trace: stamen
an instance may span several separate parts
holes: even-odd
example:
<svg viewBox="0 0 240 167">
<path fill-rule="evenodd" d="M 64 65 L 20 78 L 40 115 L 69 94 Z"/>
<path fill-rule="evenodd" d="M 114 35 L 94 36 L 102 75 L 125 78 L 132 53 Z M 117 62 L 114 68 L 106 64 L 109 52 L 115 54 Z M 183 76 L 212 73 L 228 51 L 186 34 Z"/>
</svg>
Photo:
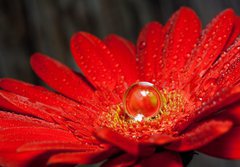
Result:
<svg viewBox="0 0 240 167">
<path fill-rule="evenodd" d="M 129 87 L 125 93 L 123 98 L 123 102 L 115 105 L 110 106 L 106 112 L 104 112 L 99 116 L 99 120 L 98 122 L 99 126 L 106 127 L 110 128 L 122 134 L 127 137 L 133 138 L 137 140 L 142 140 L 142 139 L 155 133 L 162 134 L 175 134 L 179 133 L 173 129 L 178 122 L 177 116 L 184 114 L 185 106 L 191 106 L 182 91 L 175 90 L 159 89 L 152 84 L 148 82 L 138 82 Z"/>
</svg>

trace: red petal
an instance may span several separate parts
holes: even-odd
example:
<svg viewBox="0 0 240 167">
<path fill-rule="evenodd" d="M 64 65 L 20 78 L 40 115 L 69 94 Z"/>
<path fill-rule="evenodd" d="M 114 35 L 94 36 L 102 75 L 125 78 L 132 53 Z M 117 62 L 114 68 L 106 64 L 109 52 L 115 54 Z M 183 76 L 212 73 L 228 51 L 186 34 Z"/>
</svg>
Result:
<svg viewBox="0 0 240 167">
<path fill-rule="evenodd" d="M 8 167 L 25 167 L 29 166 L 40 167 L 46 166 L 47 161 L 50 156 L 53 153 L 47 152 L 38 151 L 32 152 L 22 153 L 16 152 L 16 149 L 23 143 L 18 141 L 11 142 L 7 141 L 5 142 L 0 142 L 0 165 Z"/>
<path fill-rule="evenodd" d="M 99 162 L 106 159 L 107 158 L 116 153 L 116 150 L 111 149 L 107 149 L 105 150 L 97 150 L 93 152 L 81 152 L 63 153 L 54 155 L 48 160 L 48 164 L 64 163 L 75 164 L 91 164 Z"/>
<path fill-rule="evenodd" d="M 69 141 L 76 142 L 78 141 L 73 134 L 70 133 L 70 132 L 58 129 L 53 129 L 41 127 L 14 127 L 10 128 L 0 129 L 0 142 L 11 141 L 23 141 L 27 142 L 40 141 Z"/>
<path fill-rule="evenodd" d="M 16 150 L 19 152 L 40 151 L 55 150 L 80 151 L 86 152 L 87 151 L 93 151 L 100 148 L 98 146 L 83 144 L 79 142 L 77 143 L 78 142 L 72 143 L 74 142 L 70 142 L 62 141 L 64 142 L 55 141 L 51 141 L 47 142 L 45 141 L 43 142 L 39 141 L 41 142 L 36 142 L 28 143 L 23 145 Z"/>
<path fill-rule="evenodd" d="M 161 73 L 158 70 L 162 60 L 162 56 L 163 38 L 162 25 L 157 22 L 150 22 L 143 28 L 138 38 L 137 45 L 138 64 L 139 74 L 140 80 L 154 82 L 152 83 L 156 82 L 157 73 Z"/>
<path fill-rule="evenodd" d="M 59 62 L 39 53 L 35 53 L 31 58 L 31 64 L 33 69 L 41 79 L 45 81 L 51 87 L 65 95 L 78 101 L 81 101 L 81 98 L 84 97 L 88 98 L 92 96 L 93 95 L 93 91 L 89 85 L 85 82 L 81 76 L 75 73 L 70 69 L 64 65 Z"/>
<path fill-rule="evenodd" d="M 235 15 L 233 11 L 234 10 L 228 9 L 218 15 L 207 27 L 204 31 L 204 33 L 201 38 L 198 45 L 194 48 L 196 48 L 193 52 L 190 60 L 186 65 L 186 72 L 191 76 L 185 76 L 188 78 L 192 80 L 193 79 L 193 76 L 197 74 L 201 74 L 200 75 L 195 77 L 202 77 L 208 69 L 210 66 L 216 59 L 222 51 L 232 31 L 235 19 Z M 196 82 L 196 78 L 192 81 Z"/>
<path fill-rule="evenodd" d="M 59 113 L 60 116 L 63 116 L 68 118 L 77 122 L 85 122 L 87 119 L 88 123 L 92 118 L 90 117 L 94 114 L 93 113 L 79 105 L 79 103 L 77 103 L 71 100 L 48 90 L 43 87 L 32 85 L 28 83 L 23 82 L 12 79 L 1 79 L 0 82 L 0 88 L 17 94 L 28 98 L 32 101 L 40 102 L 53 108 L 61 108 L 61 114 Z M 13 109 L 15 112 L 16 110 Z"/>
<path fill-rule="evenodd" d="M 226 91 L 223 91 L 216 96 L 209 100 L 209 102 L 207 103 L 198 110 L 196 112 L 200 113 L 197 115 L 198 119 L 200 119 L 213 113 L 222 109 L 226 108 L 239 101 L 240 97 L 240 87 L 235 87 Z"/>
<path fill-rule="evenodd" d="M 48 157 L 44 154 L 42 152 L 24 153 L 17 153 L 14 151 L 10 153 L 0 153 L 0 165 L 4 166 L 5 167 L 26 167 L 28 166 L 41 167 L 45 165 Z M 8 144 L 13 144 L 11 143 L 4 143 L 5 145 Z M 1 142 L 0 144 L 0 149 L 1 147 Z M 39 156 L 39 160 L 38 158 Z"/>
<path fill-rule="evenodd" d="M 33 166 L 40 167 L 45 166 L 46 163 L 49 156 L 49 154 L 48 153 L 44 153 L 41 151 L 33 152 L 29 153 L 22 153 L 16 152 L 16 149 L 24 142 L 20 141 L 7 141 L 3 142 L 0 142 L 0 166 L 2 165 L 8 167 L 22 167 Z"/>
<path fill-rule="evenodd" d="M 240 132 L 240 127 L 235 127 L 227 133 L 216 140 L 215 140 L 207 145 L 199 149 L 199 151 L 207 154 L 213 156 L 228 159 L 240 159 Z"/>
<path fill-rule="evenodd" d="M 185 64 L 200 35 L 201 29 L 201 24 L 199 19 L 195 12 L 191 9 L 189 8 L 183 7 L 178 11 L 176 12 L 174 16 L 170 19 L 164 28 L 167 30 L 164 45 L 163 56 L 165 60 L 165 67 L 163 72 L 165 77 L 164 81 L 169 82 L 174 82 L 174 86 L 175 85 L 179 84 L 175 82 L 178 82 L 181 78 L 177 74 L 182 71 Z"/>
<path fill-rule="evenodd" d="M 51 128 L 60 129 L 60 126 L 58 126 L 55 124 L 50 123 L 45 121 L 30 117 L 6 112 L 4 111 L 0 111 L 0 127 L 2 128 L 19 127 L 46 127 Z"/>
<path fill-rule="evenodd" d="M 113 53 L 115 61 L 116 61 L 115 67 L 116 71 L 120 77 L 124 77 L 124 81 L 125 81 L 130 85 L 135 82 L 138 79 L 136 67 L 136 55 L 135 50 L 134 52 L 129 44 L 130 42 L 123 38 L 119 36 L 115 35 L 108 35 L 104 40 L 104 42 L 112 53 Z"/>
<path fill-rule="evenodd" d="M 229 107 L 218 115 L 217 118 L 224 119 L 228 119 L 234 122 L 234 126 L 240 126 L 240 104 L 236 104 L 236 105 L 229 106 Z"/>
<path fill-rule="evenodd" d="M 227 43 L 225 47 L 226 48 L 228 48 L 232 43 L 233 45 L 233 43 L 235 40 L 240 34 L 240 17 L 238 17 L 240 16 L 236 17 L 234 24 L 233 31 L 232 30 L 231 34 L 230 38 L 229 38 Z"/>
<path fill-rule="evenodd" d="M 185 133 L 181 136 L 180 135 L 179 140 L 173 142 L 167 146 L 165 147 L 168 149 L 176 151 L 186 151 L 193 150 L 200 147 L 205 145 L 222 135 L 229 131 L 229 130 L 232 126 L 232 122 L 228 121 L 224 121 L 210 120 L 212 121 L 204 122 L 193 129 Z"/>
<path fill-rule="evenodd" d="M 43 87 L 39 86 L 37 86 L 21 81 L 9 78 L 4 78 L 0 80 L 0 88 L 1 88 L 8 91 L 22 96 L 27 97 L 46 104 L 56 106 L 60 106 L 66 108 L 67 108 L 67 106 L 75 107 L 79 104 L 65 97 L 58 94 L 52 92 Z"/>
<path fill-rule="evenodd" d="M 176 140 L 176 138 L 171 136 L 163 135 L 154 135 L 150 137 L 146 142 L 146 143 L 151 144 L 149 143 L 154 144 L 159 146 L 164 145 L 170 143 Z"/>
<path fill-rule="evenodd" d="M 203 119 L 212 115 L 219 111 L 226 109 L 232 105 L 238 102 L 240 98 L 240 87 L 235 87 L 231 88 L 224 89 L 220 92 L 218 92 L 208 99 L 206 100 L 208 101 L 200 101 L 201 104 L 200 105 L 192 110 L 190 110 L 189 112 L 191 111 L 191 113 L 187 118 L 187 120 L 183 115 L 182 119 L 178 119 L 181 124 L 181 126 L 177 125 L 174 130 L 179 131 L 181 131 L 188 127 L 189 125 L 190 124 Z"/>
<path fill-rule="evenodd" d="M 65 131 L 54 129 L 39 127 L 16 127 L 12 128 L 0 129 L 0 164 L 6 166 L 18 167 L 25 166 L 32 166 L 34 163 L 34 166 L 43 166 L 47 159 L 49 155 L 41 154 L 44 152 L 38 152 L 40 151 L 29 153 L 17 153 L 16 150 L 19 146 L 23 144 L 28 142 L 39 141 L 62 141 L 71 142 L 69 141 L 75 142 L 77 141 L 75 137 L 69 133 Z M 38 155 L 41 161 L 39 163 L 37 160 Z"/>
<path fill-rule="evenodd" d="M 217 89 L 218 87 L 217 91 L 221 90 L 221 89 L 226 87 L 230 87 L 237 84 L 240 80 L 240 48 L 238 45 L 237 51 L 238 49 L 238 53 L 232 57 L 228 59 L 229 61 L 224 64 L 224 66 L 219 68 L 217 72 L 218 72 L 217 78 L 211 78 L 216 82 L 214 84 L 218 86 Z M 240 37 L 237 42 L 236 40 L 237 44 L 239 44 L 240 42 Z M 234 44 L 233 46 L 235 46 Z M 230 56 L 229 54 L 228 56 Z"/>
<path fill-rule="evenodd" d="M 118 79 L 116 73 L 115 68 L 117 67 L 113 67 L 119 62 L 116 62 L 114 57 L 113 55 L 106 46 L 103 42 L 96 37 L 92 35 L 85 32 L 79 32 L 72 37 L 71 42 L 71 50 L 74 57 L 78 65 L 89 80 L 96 88 L 101 87 L 105 87 L 111 90 L 115 87 L 117 79 Z"/>
<path fill-rule="evenodd" d="M 219 59 L 215 62 L 203 78 L 199 78 L 199 79 L 195 81 L 196 85 L 194 89 L 195 90 L 191 90 L 193 96 L 198 98 L 202 98 L 203 100 L 208 99 L 215 95 L 218 91 L 221 92 L 221 90 L 227 87 L 230 87 L 237 84 L 239 82 L 240 78 L 240 72 L 239 74 L 240 67 L 239 63 L 240 57 L 240 53 L 239 55 L 240 49 L 240 38 L 238 38 L 234 44 L 227 50 L 228 51 L 223 53 Z"/>
<path fill-rule="evenodd" d="M 127 167 L 131 166 L 137 161 L 137 157 L 135 157 L 129 154 L 124 154 L 119 156 L 118 156 L 115 158 L 110 159 L 105 162 L 105 163 L 100 166 L 103 167 L 114 167 L 112 166 L 119 167 Z"/>
<path fill-rule="evenodd" d="M 68 107 L 68 109 L 64 111 L 64 109 L 59 106 L 53 106 L 42 103 L 22 96 L 0 90 L 0 107 L 3 108 L 13 111 L 16 113 L 18 113 L 30 115 L 46 120 L 46 121 L 56 123 L 62 126 L 62 128 L 65 128 L 69 126 L 74 123 L 75 127 L 72 127 L 76 129 L 78 128 L 78 126 L 86 127 L 86 122 L 90 123 L 94 120 L 91 116 L 90 110 L 89 113 L 77 113 L 81 111 L 80 109 L 84 109 L 84 111 L 88 111 L 88 110 L 80 107 L 78 112 L 75 108 L 75 110 L 73 110 L 72 114 L 65 113 L 70 109 Z M 89 124 L 88 128 L 92 128 L 91 127 L 92 124 Z"/>
<path fill-rule="evenodd" d="M 166 167 L 182 167 L 182 161 L 180 157 L 177 153 L 167 151 L 163 151 L 165 152 L 157 153 L 153 155 L 148 158 L 142 160 L 139 164 L 135 165 L 135 167 L 155 167 L 161 165 L 159 166 Z"/>
<path fill-rule="evenodd" d="M 105 128 L 101 128 L 96 131 L 96 136 L 102 140 L 103 140 L 114 145 L 127 152 L 135 156 L 144 155 L 144 156 L 149 154 L 153 152 L 154 150 L 152 147 L 144 146 L 139 145 L 139 143 L 133 140 L 131 140 L 109 129 Z"/>
<path fill-rule="evenodd" d="M 0 107 L 3 108 L 13 111 L 17 113 L 32 115 L 37 117 L 41 118 L 50 122 L 53 122 L 53 119 L 51 118 L 51 114 L 47 113 L 46 110 L 48 107 L 49 106 L 45 106 L 40 103 L 36 103 L 25 97 L 21 96 L 11 93 L 0 90 Z M 50 105 L 49 108 L 51 108 Z"/>
</svg>

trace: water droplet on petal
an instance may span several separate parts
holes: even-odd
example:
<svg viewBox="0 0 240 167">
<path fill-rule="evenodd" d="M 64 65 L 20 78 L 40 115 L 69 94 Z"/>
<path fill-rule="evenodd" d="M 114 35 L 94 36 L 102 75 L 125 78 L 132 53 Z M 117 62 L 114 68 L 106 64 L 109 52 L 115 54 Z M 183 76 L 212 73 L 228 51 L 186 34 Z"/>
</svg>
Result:
<svg viewBox="0 0 240 167">
<path fill-rule="evenodd" d="M 146 82 L 138 82 L 129 87 L 124 96 L 123 101 L 124 108 L 127 115 L 132 118 L 136 121 L 141 121 L 146 118 L 150 118 L 156 116 L 159 112 L 161 105 L 161 99 L 160 94 L 158 90 L 152 83 Z"/>
<path fill-rule="evenodd" d="M 222 39 L 222 37 L 218 37 L 218 41 L 221 41 Z"/>
<path fill-rule="evenodd" d="M 146 42 L 145 41 L 141 41 L 139 44 L 139 49 L 141 50 L 145 48 L 146 46 Z"/>
<path fill-rule="evenodd" d="M 207 80 L 206 80 L 204 84 L 204 88 L 203 86 L 204 90 L 206 90 L 210 87 L 215 85 L 216 83 L 216 79 L 215 78 L 211 78 Z"/>
</svg>

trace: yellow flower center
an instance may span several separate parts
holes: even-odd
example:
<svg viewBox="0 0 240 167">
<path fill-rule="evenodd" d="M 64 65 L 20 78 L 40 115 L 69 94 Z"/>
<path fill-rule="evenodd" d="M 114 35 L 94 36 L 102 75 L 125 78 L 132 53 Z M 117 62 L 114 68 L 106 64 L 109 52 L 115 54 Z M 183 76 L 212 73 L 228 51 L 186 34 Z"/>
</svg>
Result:
<svg viewBox="0 0 240 167">
<path fill-rule="evenodd" d="M 103 127 L 107 127 L 112 129 L 117 132 L 122 134 L 127 137 L 133 138 L 137 140 L 143 140 L 149 136 L 153 134 L 169 134 L 173 135 L 179 133 L 174 130 L 175 125 L 179 123 L 178 116 L 184 114 L 185 106 L 189 104 L 183 92 L 177 90 L 159 89 L 151 83 L 147 82 L 138 82 L 129 87 L 126 91 L 123 98 L 123 102 L 115 105 L 109 106 L 108 110 L 99 116 L 99 125 Z"/>
</svg>

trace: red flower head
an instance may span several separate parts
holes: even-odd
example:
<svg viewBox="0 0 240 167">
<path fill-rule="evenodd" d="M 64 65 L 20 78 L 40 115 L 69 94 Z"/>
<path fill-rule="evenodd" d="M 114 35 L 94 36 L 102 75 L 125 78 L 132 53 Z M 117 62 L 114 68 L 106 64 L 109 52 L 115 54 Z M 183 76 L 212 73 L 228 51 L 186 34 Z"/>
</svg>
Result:
<svg viewBox="0 0 240 167">
<path fill-rule="evenodd" d="M 151 22 L 144 27 L 139 36 L 136 46 L 127 40 L 116 35 L 109 35 L 103 41 L 86 32 L 80 32 L 74 35 L 71 40 L 71 51 L 84 76 L 80 73 L 74 71 L 59 62 L 39 53 L 33 55 L 31 59 L 32 68 L 40 78 L 57 91 L 57 93 L 48 90 L 40 86 L 36 86 L 12 79 L 0 79 L 0 106 L 2 110 L 0 114 L 0 164 L 4 166 L 37 166 L 69 164 L 69 165 L 98 163 L 104 160 L 103 166 L 154 166 L 179 167 L 187 164 L 187 155 L 191 158 L 194 150 L 218 157 L 230 159 L 240 159 L 240 103 L 240 38 L 236 38 L 240 33 L 240 20 L 230 8 L 220 13 L 202 32 L 200 22 L 197 16 L 191 9 L 183 7 L 173 15 L 164 26 L 157 22 Z"/>
</svg>

